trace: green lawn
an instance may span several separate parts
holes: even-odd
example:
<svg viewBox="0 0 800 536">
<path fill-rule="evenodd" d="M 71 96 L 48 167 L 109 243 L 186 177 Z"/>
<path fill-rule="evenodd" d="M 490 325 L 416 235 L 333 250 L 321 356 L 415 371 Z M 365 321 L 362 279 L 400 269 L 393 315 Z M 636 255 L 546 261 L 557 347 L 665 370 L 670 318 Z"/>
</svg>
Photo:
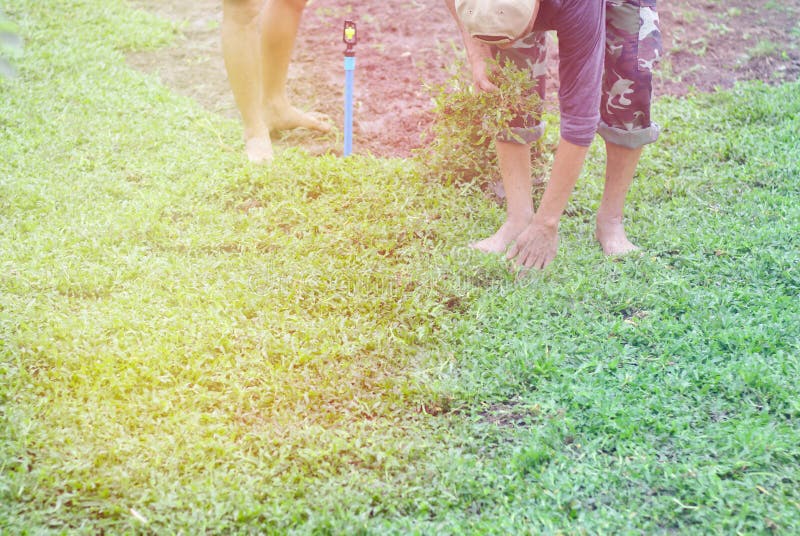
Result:
<svg viewBox="0 0 800 536">
<path fill-rule="evenodd" d="M 659 102 L 656 111 L 664 130 L 660 142 L 648 148 L 630 198 L 628 229 L 643 253 L 615 261 L 604 258 L 591 235 L 602 187 L 603 150 L 596 143 L 563 222 L 560 255 L 548 270 L 517 284 L 499 259 L 483 257 L 463 245 L 497 227 L 504 214 L 473 185 L 447 186 L 410 161 L 309 156 L 299 149 L 286 150 L 266 169 L 242 162 L 238 124 L 213 115 L 125 65 L 126 51 L 167 44 L 175 31 L 167 24 L 114 1 L 0 0 L 25 39 L 25 53 L 14 60 L 21 76 L 0 82 L 0 534 L 199 533 L 427 534 L 656 533 L 797 533 L 800 529 L 800 153 L 800 84 L 739 86 L 734 91 Z"/>
</svg>

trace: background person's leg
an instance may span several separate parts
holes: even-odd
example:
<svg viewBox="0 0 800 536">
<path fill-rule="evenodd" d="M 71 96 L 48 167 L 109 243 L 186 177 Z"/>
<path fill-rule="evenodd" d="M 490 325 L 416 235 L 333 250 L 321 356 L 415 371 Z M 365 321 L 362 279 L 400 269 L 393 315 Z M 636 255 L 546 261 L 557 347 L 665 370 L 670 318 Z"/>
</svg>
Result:
<svg viewBox="0 0 800 536">
<path fill-rule="evenodd" d="M 259 43 L 259 14 L 262 4 L 261 0 L 223 0 L 222 46 L 226 69 L 231 89 L 243 122 L 247 156 L 249 160 L 258 163 L 271 159 L 273 154 L 268 127 L 264 119 L 261 79 L 262 61 Z"/>
<path fill-rule="evenodd" d="M 272 131 L 304 127 L 328 132 L 330 126 L 313 115 L 301 112 L 290 104 L 286 94 L 288 71 L 292 53 L 303 11 L 306 5 L 306 0 L 267 0 L 262 14 L 260 31 L 261 35 L 260 47 L 262 59 L 263 105 L 269 127 Z"/>
</svg>

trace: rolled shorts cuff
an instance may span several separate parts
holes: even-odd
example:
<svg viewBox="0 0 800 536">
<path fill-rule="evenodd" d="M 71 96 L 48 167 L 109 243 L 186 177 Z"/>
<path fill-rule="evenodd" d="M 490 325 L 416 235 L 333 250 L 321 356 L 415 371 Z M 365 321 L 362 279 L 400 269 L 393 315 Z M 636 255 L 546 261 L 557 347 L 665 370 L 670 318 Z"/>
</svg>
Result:
<svg viewBox="0 0 800 536">
<path fill-rule="evenodd" d="M 605 141 L 625 147 L 635 149 L 654 142 L 658 139 L 660 132 L 660 127 L 655 123 L 651 123 L 649 127 L 632 130 L 627 130 L 607 125 L 604 121 L 600 121 L 597 132 Z"/>
<path fill-rule="evenodd" d="M 538 124 L 531 127 L 511 127 L 506 132 L 502 133 L 497 137 L 498 141 L 521 144 L 530 144 L 537 141 L 543 136 L 545 128 L 545 122 L 539 122 Z"/>
</svg>

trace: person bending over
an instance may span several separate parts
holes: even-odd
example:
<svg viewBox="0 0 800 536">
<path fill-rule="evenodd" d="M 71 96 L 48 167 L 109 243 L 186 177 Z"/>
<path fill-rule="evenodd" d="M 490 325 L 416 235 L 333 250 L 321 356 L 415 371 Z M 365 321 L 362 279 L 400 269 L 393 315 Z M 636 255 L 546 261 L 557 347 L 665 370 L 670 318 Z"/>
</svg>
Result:
<svg viewBox="0 0 800 536">
<path fill-rule="evenodd" d="M 488 60 L 494 58 L 502 62 L 508 59 L 529 71 L 541 98 L 545 95 L 546 58 L 545 31 L 555 30 L 558 36 L 560 137 L 548 182 L 537 210 L 533 208 L 530 145 L 544 133 L 537 109 L 514 119 L 507 134 L 496 140 L 498 160 L 507 200 L 507 219 L 494 234 L 471 245 L 478 250 L 491 253 L 506 253 L 519 269 L 544 268 L 556 257 L 559 221 L 583 166 L 590 145 L 596 132 L 604 138 L 607 158 L 604 193 L 597 213 L 595 235 L 606 255 L 620 255 L 637 249 L 626 236 L 623 224 L 624 203 L 644 145 L 657 140 L 660 128 L 650 120 L 650 105 L 652 97 L 652 66 L 661 54 L 661 38 L 655 0 L 445 0 L 461 31 L 476 88 L 482 91 L 496 91 L 487 74 Z"/>
</svg>

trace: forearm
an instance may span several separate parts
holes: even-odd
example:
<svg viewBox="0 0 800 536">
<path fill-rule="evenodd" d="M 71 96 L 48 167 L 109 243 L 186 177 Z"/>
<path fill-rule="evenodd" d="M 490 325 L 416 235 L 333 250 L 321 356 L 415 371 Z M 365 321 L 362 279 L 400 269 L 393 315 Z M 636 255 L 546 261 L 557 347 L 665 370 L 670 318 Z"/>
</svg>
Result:
<svg viewBox="0 0 800 536">
<path fill-rule="evenodd" d="M 490 48 L 477 42 L 466 32 L 457 15 L 455 7 L 455 0 L 443 0 L 458 27 L 466 50 L 468 59 L 473 70 L 477 69 L 483 69 L 483 61 L 491 56 Z M 475 62 L 480 62 L 479 64 Z"/>
<path fill-rule="evenodd" d="M 584 164 L 589 148 L 576 145 L 561 138 L 555 155 L 551 175 L 534 218 L 540 224 L 552 227 L 557 227 L 561 216 L 564 211 Z"/>
<path fill-rule="evenodd" d="M 471 39 L 466 33 L 457 15 L 455 7 L 455 0 L 443 0 L 450 13 L 457 25 L 464 41 L 464 44 L 468 46 L 468 43 Z"/>
</svg>

